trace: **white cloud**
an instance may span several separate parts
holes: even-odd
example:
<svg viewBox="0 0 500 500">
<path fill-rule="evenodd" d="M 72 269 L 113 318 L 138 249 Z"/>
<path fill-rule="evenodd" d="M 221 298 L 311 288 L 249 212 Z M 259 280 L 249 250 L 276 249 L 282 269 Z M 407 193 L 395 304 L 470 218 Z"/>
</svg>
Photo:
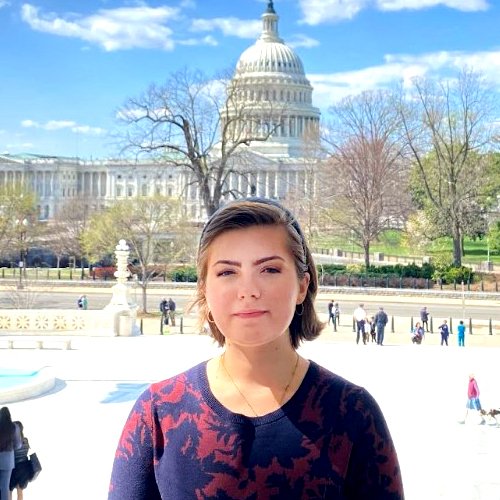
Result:
<svg viewBox="0 0 500 500">
<path fill-rule="evenodd" d="M 183 8 L 187 8 L 194 9 L 196 6 L 196 4 L 194 0 L 182 0 L 179 5 Z"/>
<path fill-rule="evenodd" d="M 203 31 L 211 31 L 220 30 L 225 36 L 235 36 L 241 38 L 246 38 L 255 39 L 261 34 L 262 26 L 262 22 L 258 20 L 243 20 L 232 17 L 227 18 L 201 19 L 193 19 L 191 24 L 190 31 L 196 32 Z"/>
<path fill-rule="evenodd" d="M 25 142 L 26 143 L 11 144 L 7 144 L 6 147 L 10 149 L 18 149 L 16 150 L 25 149 L 31 149 L 35 148 L 35 145 L 31 143 Z M 8 152 L 7 152 L 3 154 L 8 154 Z"/>
<path fill-rule="evenodd" d="M 381 10 L 386 10 L 390 11 L 406 9 L 419 9 L 433 7 L 439 5 L 462 11 L 479 11 L 488 9 L 488 4 L 486 0 L 377 0 L 377 7 Z"/>
<path fill-rule="evenodd" d="M 99 127 L 92 127 L 84 125 L 79 125 L 73 121 L 64 121 L 50 120 L 43 124 L 29 119 L 21 121 L 21 125 L 26 128 L 33 128 L 42 129 L 48 131 L 55 131 L 59 130 L 68 129 L 76 133 L 86 134 L 93 135 L 100 135 L 106 133 L 106 130 Z"/>
<path fill-rule="evenodd" d="M 302 34 L 298 34 L 291 37 L 287 41 L 287 45 L 292 48 L 296 48 L 300 47 L 309 48 L 315 47 L 320 45 L 319 41 Z"/>
<path fill-rule="evenodd" d="M 418 9 L 429 8 L 441 5 L 450 8 L 462 11 L 480 11 L 488 9 L 489 6 L 487 0 L 299 0 L 299 6 L 302 12 L 303 17 L 302 22 L 311 25 L 317 25 L 325 22 L 336 21 L 343 19 L 351 19 L 362 10 L 370 7 L 384 11 L 394 11 L 406 9 Z"/>
<path fill-rule="evenodd" d="M 23 120 L 21 123 L 22 126 L 26 128 L 39 128 L 40 126 L 41 125 L 37 122 L 30 120 Z"/>
<path fill-rule="evenodd" d="M 11 3 L 6 0 L 0 0 L 0 8 L 5 7 L 3 6 L 11 5 L 9 4 Z"/>
<path fill-rule="evenodd" d="M 58 130 L 75 127 L 77 125 L 76 122 L 70 121 L 61 121 L 51 120 L 44 125 L 42 126 L 45 130 L 50 131 Z"/>
<path fill-rule="evenodd" d="M 87 17 L 83 17 L 73 14 L 61 17 L 54 13 L 40 14 L 38 7 L 28 4 L 22 5 L 21 10 L 22 19 L 29 24 L 32 29 L 39 31 L 56 35 L 77 38 L 99 45 L 107 51 L 111 51 L 136 48 L 153 48 L 165 50 L 172 50 L 175 45 L 172 35 L 172 30 L 164 24 L 178 18 L 179 9 L 165 6 L 152 8 L 141 3 L 136 7 L 125 7 L 114 9 L 101 9 L 97 13 Z"/>
<path fill-rule="evenodd" d="M 178 43 L 181 45 L 191 45 L 189 46 L 198 45 L 206 45 L 217 46 L 218 44 L 217 40 L 211 35 L 208 35 L 200 39 L 194 38 L 192 38 L 183 40 L 179 40 Z"/>
<path fill-rule="evenodd" d="M 311 25 L 317 25 L 327 21 L 334 21 L 342 19 L 351 19 L 361 10 L 370 3 L 370 0 L 299 0 L 299 5 L 303 14 L 303 23 Z"/>
<path fill-rule="evenodd" d="M 307 75 L 314 88 L 314 98 L 315 104 L 324 109 L 334 102 L 348 95 L 357 94 L 363 91 L 389 87 L 400 82 L 407 86 L 413 77 L 426 75 L 438 77 L 445 77 L 467 66 L 483 73 L 487 80 L 500 89 L 500 51 L 469 52 L 449 52 L 444 51 L 417 55 L 386 55 L 384 64 L 365 68 L 353 71 L 328 74 L 313 74 Z"/>
<path fill-rule="evenodd" d="M 99 127 L 80 126 L 76 126 L 71 128 L 72 132 L 88 135 L 101 135 L 106 133 L 106 130 Z"/>
</svg>

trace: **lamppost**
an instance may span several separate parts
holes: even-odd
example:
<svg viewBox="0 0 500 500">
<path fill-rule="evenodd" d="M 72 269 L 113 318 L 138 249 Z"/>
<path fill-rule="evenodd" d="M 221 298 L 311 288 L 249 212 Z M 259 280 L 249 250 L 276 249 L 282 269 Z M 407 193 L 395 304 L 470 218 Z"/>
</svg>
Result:
<svg viewBox="0 0 500 500">
<path fill-rule="evenodd" d="M 22 219 L 16 220 L 16 226 L 18 227 L 19 235 L 20 250 L 19 267 L 19 283 L 18 288 L 23 290 L 24 286 L 22 280 L 23 270 L 26 275 L 26 265 L 25 244 L 28 221 L 25 217 L 25 219 L 21 220 Z"/>
</svg>

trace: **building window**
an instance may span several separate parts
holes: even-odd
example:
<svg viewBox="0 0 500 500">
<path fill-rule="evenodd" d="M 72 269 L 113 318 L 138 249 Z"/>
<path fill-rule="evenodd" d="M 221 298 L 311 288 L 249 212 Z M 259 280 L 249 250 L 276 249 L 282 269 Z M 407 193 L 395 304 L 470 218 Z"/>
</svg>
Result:
<svg viewBox="0 0 500 500">
<path fill-rule="evenodd" d="M 123 195 L 123 190 L 122 186 L 117 186 L 116 189 L 116 196 L 118 197 L 122 197 Z"/>
<path fill-rule="evenodd" d="M 161 195 L 161 188 L 160 186 L 156 186 L 155 193 L 158 197 L 159 196 Z"/>
<path fill-rule="evenodd" d="M 128 186 L 127 191 L 127 196 L 129 197 L 133 197 L 133 193 L 134 191 L 132 186 Z"/>
<path fill-rule="evenodd" d="M 169 187 L 167 193 L 168 191 L 168 196 L 172 196 L 172 189 L 173 188 Z"/>
<path fill-rule="evenodd" d="M 148 188 L 147 184 L 143 184 L 141 188 L 141 195 L 144 197 L 148 196 Z"/>
</svg>

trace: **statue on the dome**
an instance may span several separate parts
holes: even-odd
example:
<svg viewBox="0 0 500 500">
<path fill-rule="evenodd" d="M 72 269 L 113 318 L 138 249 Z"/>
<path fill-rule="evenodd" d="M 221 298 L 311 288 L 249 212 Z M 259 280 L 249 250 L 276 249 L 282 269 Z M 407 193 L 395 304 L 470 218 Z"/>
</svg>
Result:
<svg viewBox="0 0 500 500">
<path fill-rule="evenodd" d="M 274 14 L 276 13 L 274 9 L 273 0 L 269 0 L 267 8 L 266 13 L 270 13 Z"/>
</svg>

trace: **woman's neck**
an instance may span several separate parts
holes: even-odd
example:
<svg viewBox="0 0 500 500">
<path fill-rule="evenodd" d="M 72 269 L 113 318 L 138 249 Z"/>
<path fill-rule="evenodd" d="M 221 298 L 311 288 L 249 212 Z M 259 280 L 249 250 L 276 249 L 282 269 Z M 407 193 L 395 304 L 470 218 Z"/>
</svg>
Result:
<svg viewBox="0 0 500 500">
<path fill-rule="evenodd" d="M 301 384 L 309 365 L 308 361 L 300 357 L 291 345 L 287 335 L 286 342 L 277 342 L 263 346 L 251 347 L 234 344 L 230 342 L 226 344 L 226 351 L 220 356 L 211 360 L 208 364 L 207 369 L 208 380 L 213 394 L 223 405 L 231 411 L 249 416 L 260 416 L 270 413 L 283 405 L 291 398 Z"/>
<path fill-rule="evenodd" d="M 237 379 L 242 382 L 271 387 L 274 385 L 280 385 L 287 382 L 291 374 L 290 370 L 295 365 L 298 355 L 291 345 L 287 336 L 283 336 L 283 340 L 279 339 L 275 342 L 261 346 L 251 347 L 243 346 L 229 342 L 226 343 L 226 349 L 223 355 L 224 366 L 234 379 Z"/>
</svg>

